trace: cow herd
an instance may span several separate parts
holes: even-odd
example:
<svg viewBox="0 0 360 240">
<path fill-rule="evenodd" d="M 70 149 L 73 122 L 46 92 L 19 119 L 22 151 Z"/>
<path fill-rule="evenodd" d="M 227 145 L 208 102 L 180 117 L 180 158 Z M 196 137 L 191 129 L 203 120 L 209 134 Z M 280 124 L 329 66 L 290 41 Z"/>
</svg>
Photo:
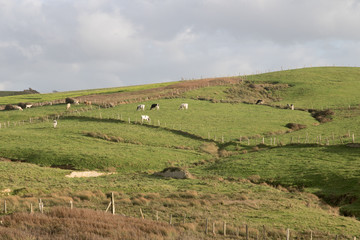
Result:
<svg viewBox="0 0 360 240">
<path fill-rule="evenodd" d="M 150 117 L 147 115 L 141 115 L 141 122 L 143 123 L 145 121 L 149 122 L 150 121 Z M 155 103 L 153 103 L 152 105 L 151 103 L 150 110 L 154 109 L 159 110 L 160 108 L 159 104 Z M 141 104 L 137 106 L 136 111 L 145 111 L 145 105 L 143 104 Z M 179 108 L 180 111 L 180 109 L 187 110 L 188 108 L 188 103 L 182 103 Z"/>
</svg>

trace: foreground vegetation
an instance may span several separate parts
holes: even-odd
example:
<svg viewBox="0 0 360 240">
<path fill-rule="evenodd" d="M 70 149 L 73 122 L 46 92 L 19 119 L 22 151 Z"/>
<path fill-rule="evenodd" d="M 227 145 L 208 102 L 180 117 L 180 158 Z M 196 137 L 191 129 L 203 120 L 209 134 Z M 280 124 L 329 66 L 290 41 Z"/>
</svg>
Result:
<svg viewBox="0 0 360 240">
<path fill-rule="evenodd" d="M 355 93 L 360 87 L 356 80 L 360 72 L 359 68 L 310 68 L 242 77 L 239 84 L 203 87 L 190 89 L 181 95 L 170 95 L 156 101 L 160 106 L 160 110 L 149 110 L 152 100 L 141 99 L 109 108 L 96 106 L 74 105 L 67 111 L 64 104 L 32 108 L 21 111 L 0 111 L 1 134 L 0 157 L 5 158 L 0 164 L 0 177 L 7 180 L 0 182 L 1 198 L 7 200 L 9 212 L 29 211 L 29 204 L 37 205 L 38 198 L 42 198 L 48 212 L 54 206 L 69 206 L 70 200 L 77 207 L 105 210 L 109 202 L 109 193 L 114 191 L 117 202 L 117 212 L 127 216 L 140 217 L 140 208 L 146 219 L 155 219 L 156 211 L 161 221 L 168 221 L 170 213 L 179 228 L 156 237 L 168 239 L 173 237 L 203 238 L 206 217 L 215 223 L 217 236 L 222 235 L 222 223 L 227 221 L 229 235 L 245 234 L 244 224 L 250 225 L 253 236 L 260 235 L 265 224 L 268 237 L 277 238 L 285 236 L 287 227 L 291 229 L 293 237 L 306 237 L 312 232 L 319 238 L 331 238 L 337 235 L 347 238 L 358 236 L 360 209 L 358 184 L 359 180 L 358 145 L 360 110 L 356 94 L 350 97 L 348 93 Z M 152 174 L 172 165 L 190 171 L 195 177 L 191 179 L 178 180 L 158 177 Z M 97 170 L 110 174 L 94 178 L 72 178 L 64 177 L 74 170 Z M 315 119 L 312 109 L 319 110 L 330 108 L 323 120 Z M 179 110 L 179 105 L 184 102 L 189 103 L 189 110 Z M 142 123 L 140 116 L 149 114 L 151 121 Z M 136 111 L 137 104 L 146 104 L 146 111 Z M 265 105 L 254 105 L 254 99 L 265 99 Z M 286 108 L 287 103 L 295 104 L 295 111 Z M 58 128 L 53 128 L 52 121 L 55 117 L 58 121 Z M 186 224 L 180 224 L 186 214 Z M 1 99 L 5 104 L 10 99 Z"/>
</svg>

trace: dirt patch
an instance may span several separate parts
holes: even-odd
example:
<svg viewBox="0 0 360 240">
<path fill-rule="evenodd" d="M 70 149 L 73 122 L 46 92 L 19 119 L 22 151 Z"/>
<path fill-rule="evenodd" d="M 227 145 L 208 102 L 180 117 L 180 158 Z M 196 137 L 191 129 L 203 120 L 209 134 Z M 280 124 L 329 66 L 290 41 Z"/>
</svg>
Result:
<svg viewBox="0 0 360 240">
<path fill-rule="evenodd" d="M 78 177 L 76 178 L 83 177 L 98 177 L 98 176 L 114 174 L 115 173 L 103 173 L 95 171 L 91 171 L 77 172 L 75 171 L 70 174 L 65 176 L 65 177 L 72 178 Z"/>
</svg>

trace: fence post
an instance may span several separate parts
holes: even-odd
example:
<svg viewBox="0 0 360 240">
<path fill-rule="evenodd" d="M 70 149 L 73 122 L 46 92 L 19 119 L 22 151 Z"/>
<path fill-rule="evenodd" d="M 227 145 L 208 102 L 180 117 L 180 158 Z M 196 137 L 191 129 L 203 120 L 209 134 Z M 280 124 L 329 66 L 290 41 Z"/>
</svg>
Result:
<svg viewBox="0 0 360 240">
<path fill-rule="evenodd" d="M 352 137 L 352 143 L 355 143 L 355 137 L 353 132 Z"/>
<path fill-rule="evenodd" d="M 215 237 L 216 233 L 215 226 L 215 222 L 213 222 L 212 229 L 213 234 Z"/>
<path fill-rule="evenodd" d="M 186 214 L 184 214 L 183 220 L 183 224 L 185 224 L 186 216 Z"/>
<path fill-rule="evenodd" d="M 263 239 L 266 240 L 266 232 L 265 225 L 263 225 Z"/>
<path fill-rule="evenodd" d="M 172 214 L 170 214 L 170 217 L 169 224 L 172 225 Z"/>
<path fill-rule="evenodd" d="M 288 227 L 286 235 L 286 240 L 290 240 L 290 230 Z"/>
<path fill-rule="evenodd" d="M 159 220 L 158 211 L 156 211 L 156 221 L 158 221 Z"/>
<path fill-rule="evenodd" d="M 115 203 L 114 194 L 112 191 L 111 200 L 112 210 L 112 214 L 115 215 Z"/>
<path fill-rule="evenodd" d="M 74 201 L 70 200 L 70 209 L 73 209 L 73 202 Z"/>
<path fill-rule="evenodd" d="M 140 213 L 143 220 L 144 218 L 144 216 L 141 208 L 140 207 Z"/>
<path fill-rule="evenodd" d="M 226 236 L 226 221 L 224 221 L 223 226 L 223 235 Z"/>
<path fill-rule="evenodd" d="M 246 235 L 246 240 L 249 240 L 249 234 L 248 225 L 245 225 Z"/>
<path fill-rule="evenodd" d="M 7 207 L 6 200 L 4 200 L 4 213 L 7 214 Z"/>
<path fill-rule="evenodd" d="M 31 202 L 30 207 L 30 212 L 32 215 L 33 211 L 33 206 Z"/>
</svg>

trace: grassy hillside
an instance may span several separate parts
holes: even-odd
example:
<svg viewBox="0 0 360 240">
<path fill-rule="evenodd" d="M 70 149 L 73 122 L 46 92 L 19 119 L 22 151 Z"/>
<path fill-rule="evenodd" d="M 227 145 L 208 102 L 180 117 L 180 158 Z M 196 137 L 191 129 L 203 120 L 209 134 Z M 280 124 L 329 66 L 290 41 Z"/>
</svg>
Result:
<svg viewBox="0 0 360 240">
<path fill-rule="evenodd" d="M 160 83 L 144 85 L 137 86 L 121 87 L 98 89 L 83 90 L 75 91 L 61 92 L 41 94 L 30 94 L 11 96 L 6 95 L 4 96 L 0 96 L 0 105 L 11 104 L 17 104 L 21 102 L 25 102 L 34 103 L 52 101 L 60 99 L 64 99 L 67 97 L 78 97 L 90 95 L 107 94 L 120 93 L 137 91 L 167 86 L 175 83 L 174 81 L 169 83 Z"/>
<path fill-rule="evenodd" d="M 192 82 L 192 87 L 175 95 L 170 94 L 163 97 L 151 88 L 159 85 L 131 87 L 125 91 L 134 91 L 135 99 L 108 109 L 97 106 L 74 105 L 67 111 L 64 104 L 31 108 L 23 111 L 0 111 L 0 157 L 16 160 L 21 162 L 0 161 L 0 188 L 4 199 L 8 199 L 10 211 L 25 210 L 40 197 L 51 206 L 66 206 L 71 199 L 78 206 L 96 209 L 105 209 L 108 203 L 107 193 L 114 191 L 119 202 L 118 211 L 126 215 L 139 217 L 139 207 L 147 218 L 154 219 L 156 210 L 163 221 L 167 222 L 170 212 L 177 223 L 181 222 L 185 214 L 190 225 L 181 226 L 187 235 L 202 236 L 206 217 L 217 223 L 217 234 L 221 234 L 221 223 L 226 220 L 229 224 L 229 233 L 234 236 L 238 230 L 244 236 L 244 224 L 251 225 L 253 235 L 262 233 L 262 226 L 266 225 L 270 237 L 277 238 L 284 237 L 286 228 L 292 229 L 294 237 L 307 237 L 311 229 L 318 237 L 329 238 L 338 235 L 349 238 L 358 234 L 360 224 L 356 219 L 342 215 L 360 217 L 360 192 L 356 186 L 359 181 L 358 169 L 359 149 L 356 144 L 360 135 L 360 110 L 356 93 L 360 88 L 360 68 L 308 68 L 241 77 L 234 77 L 232 84 L 214 85 Z M 151 174 L 171 166 L 181 167 L 190 171 L 196 178 L 179 180 L 156 177 Z M 72 170 L 60 169 L 97 170 L 113 174 L 94 178 L 65 178 Z M 327 122 L 320 123 L 307 109 L 321 110 L 331 108 Z M 67 96 L 74 97 L 87 93 L 82 91 L 55 94 L 45 97 L 41 95 L 40 102 Z M 150 89 L 157 99 L 145 100 L 140 89 Z M 20 99 L 0 98 L 3 104 L 28 100 Z M 302 129 L 289 129 L 288 123 L 301 124 Z M 185 102 L 189 104 L 189 110 L 179 110 L 179 105 Z M 153 102 L 161 105 L 159 110 L 148 110 Z M 136 111 L 137 104 L 146 104 L 146 111 Z M 141 115 L 148 115 L 152 121 L 141 123 Z M 296 105 L 294 111 L 284 108 L 288 102 Z M 265 99 L 265 105 L 253 104 L 258 99 Z M 58 118 L 58 126 L 54 129 L 52 124 L 54 118 Z M 5 189 L 10 189 L 10 195 L 6 196 Z M 107 95 L 108 102 L 112 102 L 111 95 Z M 122 95 L 117 89 L 116 98 Z"/>
</svg>

